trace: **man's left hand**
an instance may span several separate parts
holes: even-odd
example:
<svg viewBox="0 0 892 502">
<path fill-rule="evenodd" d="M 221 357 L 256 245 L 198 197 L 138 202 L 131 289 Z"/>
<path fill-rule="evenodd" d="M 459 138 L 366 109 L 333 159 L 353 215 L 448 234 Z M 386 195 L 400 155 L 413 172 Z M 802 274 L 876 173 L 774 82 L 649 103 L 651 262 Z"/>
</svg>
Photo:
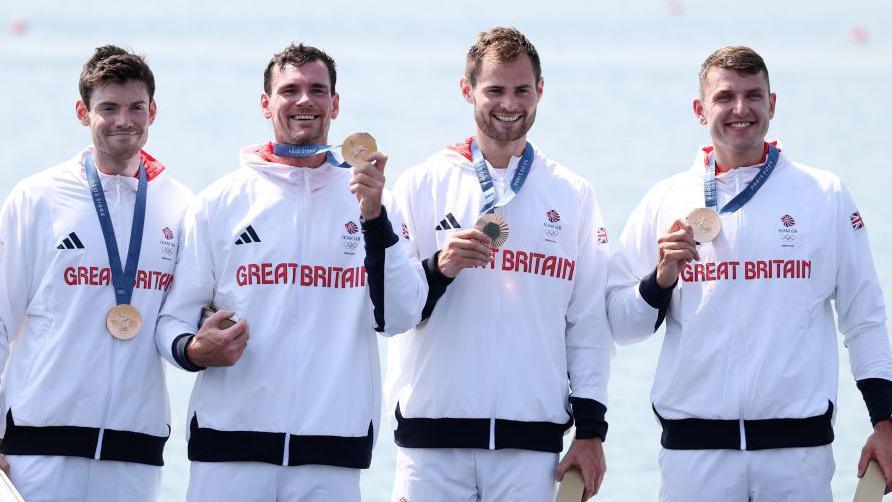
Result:
<svg viewBox="0 0 892 502">
<path fill-rule="evenodd" d="M 382 195 L 385 182 L 384 171 L 388 157 L 379 151 L 369 155 L 364 164 L 353 166 L 353 173 L 349 185 L 350 192 L 354 194 L 359 202 L 360 214 L 363 220 L 368 221 L 380 217 Z"/>
<path fill-rule="evenodd" d="M 602 441 L 599 437 L 590 439 L 574 439 L 569 450 L 558 466 L 556 472 L 556 479 L 561 480 L 566 472 L 572 468 L 578 469 L 582 475 L 585 487 L 582 500 L 587 500 L 597 494 L 606 472 L 606 461 L 602 445 Z"/>
<path fill-rule="evenodd" d="M 863 476 L 870 460 L 875 459 L 886 480 L 886 486 L 885 493 L 888 494 L 892 489 L 892 420 L 883 420 L 874 427 L 874 431 L 868 439 L 862 450 L 861 457 L 858 466 L 858 478 Z"/>
</svg>

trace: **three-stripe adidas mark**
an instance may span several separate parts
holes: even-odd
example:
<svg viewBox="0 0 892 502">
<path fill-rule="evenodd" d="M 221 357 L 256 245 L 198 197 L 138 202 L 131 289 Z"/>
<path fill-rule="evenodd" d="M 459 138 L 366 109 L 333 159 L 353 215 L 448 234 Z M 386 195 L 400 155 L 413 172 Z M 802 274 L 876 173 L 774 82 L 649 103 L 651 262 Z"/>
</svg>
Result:
<svg viewBox="0 0 892 502">
<path fill-rule="evenodd" d="M 444 230 L 457 229 L 461 228 L 461 226 L 455 218 L 451 212 L 446 215 L 446 217 L 436 226 L 435 230 L 438 231 Z"/>
<path fill-rule="evenodd" d="M 86 248 L 74 232 L 71 232 L 68 236 L 61 241 L 55 249 L 82 249 Z"/>
<path fill-rule="evenodd" d="M 245 230 L 241 234 L 239 239 L 235 241 L 235 245 L 239 245 L 251 243 L 257 243 L 262 242 L 258 235 L 253 228 L 252 225 L 248 225 Z"/>
</svg>

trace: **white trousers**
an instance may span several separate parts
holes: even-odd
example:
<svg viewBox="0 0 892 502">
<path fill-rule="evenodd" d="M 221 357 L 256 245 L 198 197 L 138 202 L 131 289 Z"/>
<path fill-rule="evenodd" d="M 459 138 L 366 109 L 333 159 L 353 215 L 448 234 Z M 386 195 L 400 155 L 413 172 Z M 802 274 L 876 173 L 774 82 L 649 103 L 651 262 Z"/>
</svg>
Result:
<svg viewBox="0 0 892 502">
<path fill-rule="evenodd" d="M 659 456 L 661 475 L 660 502 L 674 502 L 712 501 L 719 502 L 832 502 L 831 483 L 835 468 L 831 445 L 817 447 L 791 448 L 751 451 L 727 450 L 662 450 Z"/>
<path fill-rule="evenodd" d="M 160 489 L 161 467 L 127 462 L 88 459 L 79 457 L 56 456 L 7 455 L 6 459 L 10 465 L 10 479 L 27 502 L 157 502 Z"/>
<path fill-rule="evenodd" d="M 359 487 L 360 469 L 316 465 L 296 466 L 281 466 L 257 462 L 204 462 L 192 461 L 190 468 L 190 479 L 187 497 L 188 502 L 219 502 L 228 501 L 251 502 L 357 502 L 361 500 Z"/>
<path fill-rule="evenodd" d="M 398 448 L 396 478 L 393 489 L 392 502 L 550 502 L 554 500 L 556 487 L 555 472 L 558 461 L 558 454 L 512 449 L 497 450 L 461 449 Z"/>
</svg>

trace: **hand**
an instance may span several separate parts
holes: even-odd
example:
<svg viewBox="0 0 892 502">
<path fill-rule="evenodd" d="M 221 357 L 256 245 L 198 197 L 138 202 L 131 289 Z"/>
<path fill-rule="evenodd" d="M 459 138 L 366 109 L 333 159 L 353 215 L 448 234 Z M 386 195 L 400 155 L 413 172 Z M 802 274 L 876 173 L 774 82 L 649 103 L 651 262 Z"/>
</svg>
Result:
<svg viewBox="0 0 892 502">
<path fill-rule="evenodd" d="M 195 365 L 205 367 L 232 366 L 238 361 L 245 349 L 249 338 L 249 331 L 247 323 L 244 319 L 240 319 L 235 325 L 222 330 L 219 325 L 222 320 L 230 318 L 234 313 L 226 310 L 219 310 L 207 319 L 200 328 L 197 334 L 190 340 L 185 350 L 187 358 Z"/>
<path fill-rule="evenodd" d="M 888 494 L 892 489 L 892 420 L 883 420 L 874 427 L 874 431 L 868 439 L 862 450 L 858 466 L 858 478 L 863 477 L 870 459 L 875 459 L 886 480 L 886 486 L 885 493 Z"/>
<path fill-rule="evenodd" d="M 380 152 L 374 152 L 367 156 L 366 163 L 352 168 L 353 174 L 349 183 L 350 192 L 354 194 L 359 202 L 360 214 L 363 220 L 371 220 L 376 218 L 380 215 L 382 194 L 385 182 L 384 171 L 388 157 Z"/>
<path fill-rule="evenodd" d="M 598 493 L 606 471 L 606 461 L 602 445 L 602 441 L 599 437 L 590 439 L 574 439 L 569 450 L 558 466 L 556 472 L 556 478 L 561 481 L 565 473 L 573 468 L 578 469 L 582 475 L 585 487 L 582 500 L 587 500 Z"/>
<path fill-rule="evenodd" d="M 492 252 L 488 245 L 491 241 L 484 233 L 476 229 L 468 229 L 459 231 L 452 235 L 438 254 L 437 266 L 442 274 L 447 277 L 455 278 L 462 269 L 489 265 L 492 258 Z"/>
<path fill-rule="evenodd" d="M 686 221 L 679 219 L 673 222 L 668 232 L 658 239 L 658 249 L 659 253 L 656 278 L 658 285 L 663 289 L 669 288 L 677 281 L 681 268 L 690 261 L 700 259 L 693 236 L 693 229 Z"/>
<path fill-rule="evenodd" d="M 0 454 L 0 470 L 2 470 L 8 477 L 10 474 L 10 466 L 6 459 L 4 455 Z"/>
</svg>

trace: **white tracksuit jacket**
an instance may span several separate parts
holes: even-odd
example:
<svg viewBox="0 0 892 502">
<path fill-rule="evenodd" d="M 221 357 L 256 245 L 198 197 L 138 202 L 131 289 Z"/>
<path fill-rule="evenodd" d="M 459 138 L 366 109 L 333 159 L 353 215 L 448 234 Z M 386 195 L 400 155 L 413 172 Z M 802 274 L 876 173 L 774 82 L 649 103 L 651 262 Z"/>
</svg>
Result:
<svg viewBox="0 0 892 502">
<path fill-rule="evenodd" d="M 172 283 L 182 216 L 192 196 L 189 190 L 169 178 L 162 165 L 143 152 L 149 180 L 144 231 L 132 304 L 141 312 L 143 327 L 134 339 L 125 342 L 112 337 L 105 328 L 106 312 L 116 304 L 104 238 L 88 187 L 82 161 L 89 148 L 68 161 L 23 180 L 11 193 L 0 217 L 0 359 L 9 366 L 2 380 L 5 435 L 0 452 L 21 455 L 64 455 L 162 465 L 162 450 L 169 433 L 169 407 L 162 363 L 153 333 L 160 306 Z M 122 262 L 126 262 L 138 179 L 100 174 Z"/>
<path fill-rule="evenodd" d="M 158 328 L 169 361 L 188 370 L 199 370 L 184 357 L 185 344 L 197 329 L 202 307 L 210 305 L 231 310 L 249 323 L 250 337 L 246 350 L 234 366 L 204 369 L 197 377 L 189 408 L 189 459 L 201 461 L 256 461 L 282 465 L 318 464 L 357 468 L 368 467 L 380 412 L 380 374 L 376 329 L 390 335 L 405 330 L 419 321 L 427 290 L 421 263 L 411 257 L 407 242 L 392 231 L 403 226 L 386 196 L 383 217 L 361 224 L 356 198 L 347 190 L 351 171 L 327 163 L 313 170 L 272 163 L 271 143 L 242 148 L 239 168 L 202 191 L 186 214 L 177 281 L 164 307 Z"/>
<path fill-rule="evenodd" d="M 837 398 L 837 339 L 831 303 L 835 304 L 841 331 L 849 351 L 852 371 L 867 402 L 874 423 L 892 414 L 892 361 L 885 325 L 884 303 L 871 256 L 866 228 L 850 195 L 836 175 L 792 162 L 782 154 L 772 175 L 752 199 L 737 212 L 721 215 L 722 231 L 716 240 L 698 245 L 700 260 L 686 264 L 674 289 L 663 290 L 656 285 L 657 239 L 667 232 L 673 221 L 704 205 L 704 179 L 707 148 L 700 151 L 691 168 L 657 184 L 632 213 L 611 259 L 608 308 L 613 335 L 619 343 L 629 343 L 649 337 L 666 316 L 666 332 L 652 390 L 653 405 L 663 425 L 663 447 L 675 449 L 760 449 L 828 444 L 833 439 L 832 410 Z M 759 166 L 734 169 L 717 176 L 718 206 L 723 206 L 745 188 L 758 171 Z"/>
<path fill-rule="evenodd" d="M 430 287 L 424 322 L 410 332 L 389 341 L 387 382 L 388 408 L 398 445 L 405 447 L 516 448 L 560 453 L 563 435 L 576 419 L 578 438 L 605 437 L 606 433 L 607 382 L 613 346 L 606 317 L 607 232 L 591 184 L 536 150 L 533 165 L 524 186 L 510 203 L 495 210 L 510 224 L 509 236 L 488 267 L 463 270 L 451 281 L 437 270 L 435 254 L 457 230 L 474 228 L 484 197 L 472 166 L 469 140 L 441 151 L 408 171 L 398 181 L 393 194 L 406 214 L 407 230 L 416 256 L 423 258 Z M 518 159 L 513 158 L 503 181 L 494 176 L 497 187 L 513 176 Z"/>
</svg>

